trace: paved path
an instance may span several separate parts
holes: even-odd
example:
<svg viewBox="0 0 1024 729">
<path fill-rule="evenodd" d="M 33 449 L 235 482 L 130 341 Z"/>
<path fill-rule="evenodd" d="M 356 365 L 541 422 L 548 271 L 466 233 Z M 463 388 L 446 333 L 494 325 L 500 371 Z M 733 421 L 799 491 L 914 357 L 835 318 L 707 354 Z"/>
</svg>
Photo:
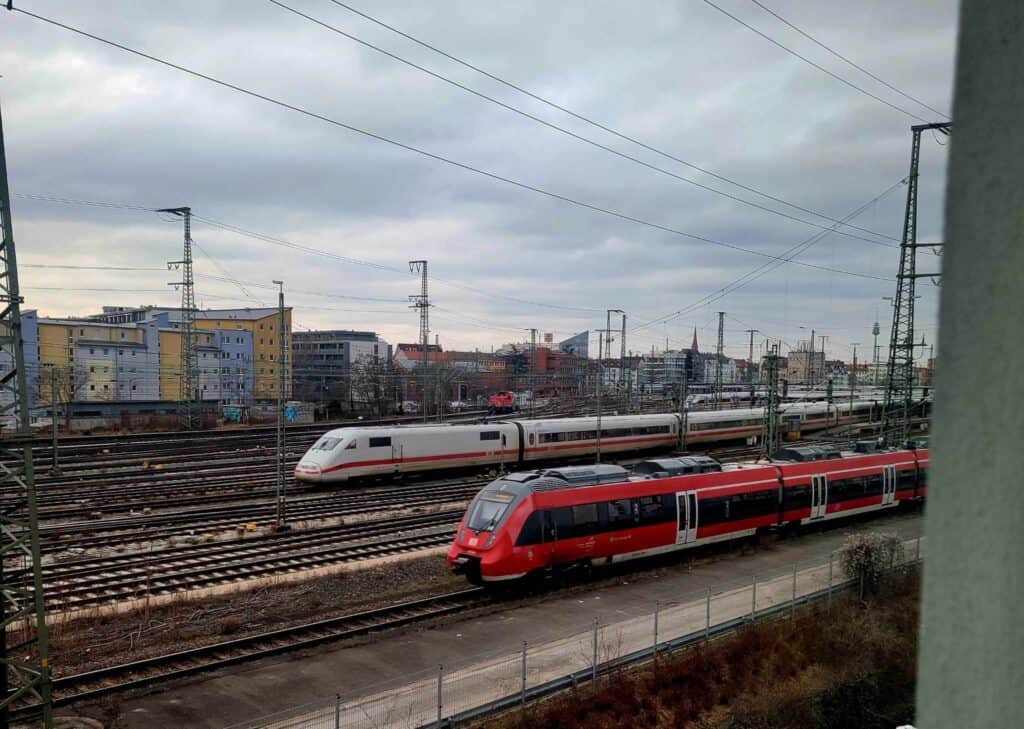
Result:
<svg viewBox="0 0 1024 729">
<path fill-rule="evenodd" d="M 457 621 L 435 629 L 388 635 L 361 646 L 327 647 L 314 654 L 271 659 L 166 685 L 159 691 L 124 702 L 128 728 L 171 727 L 220 728 L 278 711 L 288 711 L 272 727 L 334 727 L 334 710 L 320 711 L 325 698 L 342 693 L 342 727 L 413 727 L 437 717 L 437 665 L 445 664 L 444 715 L 520 690 L 522 641 L 529 641 L 527 683 L 534 685 L 592 664 L 594 619 L 599 620 L 599 662 L 652 644 L 654 601 L 660 601 L 659 638 L 663 641 L 704 627 L 707 589 L 712 588 L 712 623 L 750 613 L 752 575 L 758 574 L 757 609 L 788 601 L 792 594 L 792 564 L 798 563 L 797 595 L 804 594 L 827 584 L 827 560 L 853 530 L 885 527 L 897 530 L 906 540 L 919 536 L 923 521 L 917 513 L 887 515 L 869 522 L 788 539 L 748 555 L 729 555 L 685 569 L 661 570 L 657 577 L 640 575 L 578 595 L 562 594 L 525 606 L 513 606 L 484 616 Z M 306 711 L 293 709 L 303 704 L 312 704 Z"/>
</svg>

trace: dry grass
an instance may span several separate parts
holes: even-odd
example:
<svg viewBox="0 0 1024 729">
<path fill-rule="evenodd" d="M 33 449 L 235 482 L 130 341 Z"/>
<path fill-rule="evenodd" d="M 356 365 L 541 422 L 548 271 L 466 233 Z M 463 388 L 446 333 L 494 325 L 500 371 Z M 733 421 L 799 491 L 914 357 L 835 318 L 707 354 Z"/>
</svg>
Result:
<svg viewBox="0 0 1024 729">
<path fill-rule="evenodd" d="M 425 595 L 466 588 L 465 581 L 450 574 L 443 559 L 430 555 L 292 583 L 278 584 L 247 591 L 208 597 L 195 601 L 182 599 L 171 603 L 114 615 L 97 615 L 54 624 L 51 628 L 51 661 L 57 675 L 65 675 L 286 626 L 377 607 Z"/>
<path fill-rule="evenodd" d="M 630 726 L 664 729 L 686 727 L 701 729 L 888 729 L 913 719 L 913 692 L 916 679 L 916 641 L 918 610 L 918 579 L 907 578 L 867 604 L 852 599 L 835 604 L 829 615 L 821 605 L 798 614 L 796 619 L 763 623 L 744 629 L 732 637 L 691 649 L 639 670 L 615 673 L 601 680 L 596 694 L 589 685 L 541 703 L 523 713 L 515 712 L 478 724 L 478 729 L 608 729 Z"/>
</svg>

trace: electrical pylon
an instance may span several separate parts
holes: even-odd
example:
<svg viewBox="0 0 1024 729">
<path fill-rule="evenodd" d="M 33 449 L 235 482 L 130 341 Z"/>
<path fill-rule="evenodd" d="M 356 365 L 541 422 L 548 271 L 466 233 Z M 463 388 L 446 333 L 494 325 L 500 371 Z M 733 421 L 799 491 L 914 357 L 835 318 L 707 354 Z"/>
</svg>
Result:
<svg viewBox="0 0 1024 729">
<path fill-rule="evenodd" d="M 46 620 L 31 441 L 28 383 L 25 364 L 20 307 L 21 303 L 6 165 L 2 121 L 0 117 L 0 290 L 0 350 L 4 356 L 0 357 L 0 428 L 12 424 L 16 432 L 0 438 L 0 539 L 0 703 L 0 729 L 10 727 L 10 706 L 28 696 L 34 697 L 42 706 L 43 726 L 49 729 L 53 725 L 48 632 Z"/>
<path fill-rule="evenodd" d="M 886 377 L 881 433 L 884 444 L 888 446 L 902 445 L 910 436 L 910 424 L 914 409 L 913 392 L 915 373 L 914 311 L 916 282 L 917 278 L 934 278 L 940 275 L 932 272 L 923 274 L 916 273 L 916 253 L 918 248 L 941 248 L 941 243 L 921 244 L 917 242 L 918 187 L 921 133 L 930 130 L 949 135 L 952 126 L 951 122 L 912 125 L 912 146 L 906 206 L 896 293 L 893 303 L 893 314 Z"/>
</svg>

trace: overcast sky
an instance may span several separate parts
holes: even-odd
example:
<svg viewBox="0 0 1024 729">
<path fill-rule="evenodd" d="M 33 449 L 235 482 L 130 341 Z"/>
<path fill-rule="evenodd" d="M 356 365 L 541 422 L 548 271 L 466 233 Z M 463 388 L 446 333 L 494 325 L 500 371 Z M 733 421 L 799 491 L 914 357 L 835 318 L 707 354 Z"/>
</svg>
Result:
<svg viewBox="0 0 1024 729">
<path fill-rule="evenodd" d="M 848 359 L 853 341 L 870 357 L 872 323 L 878 315 L 887 344 L 890 312 L 880 297 L 893 295 L 905 198 L 913 117 L 870 97 L 787 53 L 704 2 L 587 3 L 350 0 L 353 7 L 465 61 L 657 150 L 638 146 L 479 74 L 326 0 L 283 0 L 287 5 L 528 114 L 665 171 L 655 171 L 517 114 L 262 0 L 217 2 L 17 0 L 14 5 L 357 128 L 499 176 L 659 226 L 777 257 L 887 191 L 840 231 L 827 233 L 811 248 L 719 299 L 711 295 L 773 260 L 598 212 L 457 167 L 204 81 L 15 12 L 0 11 L 0 91 L 25 305 L 47 315 L 84 315 L 105 305 L 177 304 L 165 262 L 181 257 L 181 223 L 139 209 L 48 203 L 31 195 L 156 207 L 190 206 L 201 217 L 278 239 L 272 243 L 195 220 L 197 299 L 203 307 L 276 305 L 271 279 L 283 279 L 296 327 L 373 329 L 392 342 L 415 340 L 419 323 L 406 298 L 420 288 L 406 261 L 427 258 L 431 273 L 431 328 L 445 348 L 484 349 L 527 337 L 530 326 L 559 338 L 604 325 L 606 307 L 627 311 L 629 350 L 687 344 L 696 326 L 702 349 L 713 349 L 719 311 L 726 311 L 726 351 L 744 357 L 749 327 L 792 346 L 812 329 L 828 336 L 827 353 Z M 955 0 L 844 1 L 764 0 L 765 6 L 890 84 L 941 113 L 950 113 L 956 18 Z M 749 0 L 715 0 L 721 8 L 871 94 L 926 121 L 947 120 L 842 62 Z M 920 240 L 940 241 L 947 139 L 926 134 L 922 141 Z M 938 287 L 921 282 L 917 322 L 929 344 L 935 339 Z M 658 151 L 799 207 L 805 212 L 687 167 Z M 786 218 L 699 188 L 678 176 L 791 216 Z M 139 267 L 130 271 L 42 268 L 33 265 Z M 938 270 L 940 259 L 922 252 L 918 270 Z"/>
</svg>

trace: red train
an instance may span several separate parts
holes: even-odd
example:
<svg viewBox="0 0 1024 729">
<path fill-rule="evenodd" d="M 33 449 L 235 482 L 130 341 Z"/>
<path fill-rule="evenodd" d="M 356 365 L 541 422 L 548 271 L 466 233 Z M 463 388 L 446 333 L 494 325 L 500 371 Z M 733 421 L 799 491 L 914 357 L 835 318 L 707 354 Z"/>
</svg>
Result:
<svg viewBox="0 0 1024 729">
<path fill-rule="evenodd" d="M 782 451 L 781 456 L 792 460 L 722 466 L 707 459 L 667 459 L 645 463 L 632 474 L 614 465 L 582 466 L 508 474 L 485 487 L 470 504 L 446 558 L 450 567 L 474 583 L 507 581 L 580 567 L 598 566 L 751 535 L 784 525 L 811 523 L 894 507 L 902 501 L 924 500 L 929 454 L 927 450 L 894 450 L 863 454 L 844 454 L 824 448 L 795 448 Z"/>
<path fill-rule="evenodd" d="M 488 409 L 490 414 L 497 414 L 512 413 L 517 409 L 515 401 L 515 394 L 509 391 L 501 391 L 491 395 L 488 399 Z"/>
</svg>

